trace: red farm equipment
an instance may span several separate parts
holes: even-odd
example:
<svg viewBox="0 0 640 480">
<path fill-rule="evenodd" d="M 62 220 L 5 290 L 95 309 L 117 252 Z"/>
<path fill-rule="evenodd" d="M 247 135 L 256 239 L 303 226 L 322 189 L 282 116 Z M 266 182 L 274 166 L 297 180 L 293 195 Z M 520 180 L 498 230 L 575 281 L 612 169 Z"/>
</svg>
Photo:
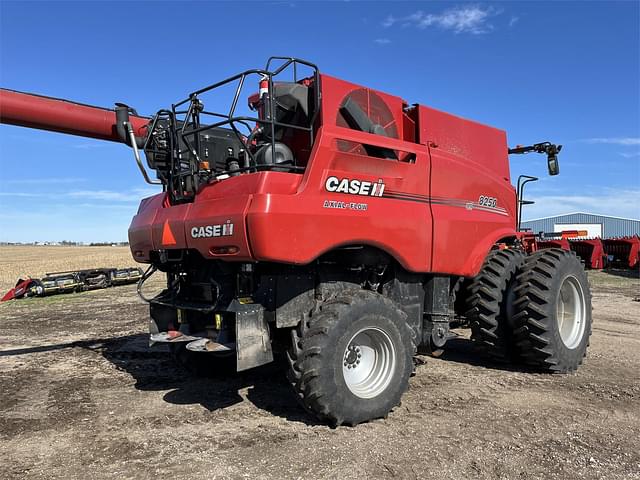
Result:
<svg viewBox="0 0 640 480">
<path fill-rule="evenodd" d="M 128 232 L 133 259 L 150 265 L 141 282 L 158 270 L 167 274 L 166 289 L 150 301 L 151 342 L 167 343 L 178 361 L 189 367 L 211 359 L 212 368 L 244 370 L 273 361 L 275 351 L 287 355 L 289 382 L 305 407 L 327 423 L 352 425 L 385 415 L 399 403 L 413 369 L 416 350 L 440 353 L 450 337 L 449 324 L 463 320 L 472 329 L 472 340 L 482 354 L 503 361 L 521 361 L 543 372 L 575 371 L 585 355 L 591 328 L 591 296 L 584 268 L 572 252 L 558 248 L 535 250 L 517 226 L 518 195 L 510 180 L 508 154 L 546 153 L 550 175 L 558 174 L 558 147 L 548 142 L 509 149 L 504 131 L 320 73 L 315 65 L 298 59 L 273 57 L 264 69 L 251 69 L 191 93 L 188 97 L 146 119 L 122 103 L 112 110 L 6 90 L 0 91 L 1 122 L 125 143 L 130 147 L 146 181 L 162 185 L 162 193 L 143 199 Z M 209 96 L 231 86 L 230 108 L 222 110 Z M 258 91 L 248 93 L 248 113 L 242 113 L 240 99 L 247 84 Z"/>
<path fill-rule="evenodd" d="M 538 249 L 553 248 L 559 248 L 567 251 L 571 250 L 569 241 L 567 238 L 549 239 L 545 239 L 543 240 L 538 240 L 537 243 Z"/>
<path fill-rule="evenodd" d="M 536 249 L 555 248 L 559 248 L 568 251 L 573 251 L 581 260 L 588 269 L 602 269 L 606 264 L 607 257 L 604 251 L 602 240 L 598 238 L 594 239 L 581 239 L 575 238 L 586 235 L 586 231 L 572 231 L 574 230 L 555 233 L 543 233 L 535 238 Z"/>
<path fill-rule="evenodd" d="M 572 239 L 569 243 L 571 250 L 575 252 L 578 257 L 584 262 L 586 268 L 595 269 L 603 269 L 607 264 L 607 255 L 604 250 L 603 241 L 599 238 L 595 238 L 593 239 Z"/>
<path fill-rule="evenodd" d="M 625 237 L 606 239 L 603 240 L 604 249 L 608 258 L 609 265 L 613 266 L 632 269 L 640 266 L 640 238 L 637 236 L 628 236 L 630 237 Z"/>
<path fill-rule="evenodd" d="M 44 277 L 19 279 L 14 287 L 5 294 L 0 300 L 1 301 L 31 297 L 41 297 L 64 293 L 77 292 L 107 288 L 114 286 L 136 283 L 142 278 L 142 269 L 134 267 L 127 267 L 123 268 L 99 268 L 59 272 L 46 273 Z"/>
</svg>

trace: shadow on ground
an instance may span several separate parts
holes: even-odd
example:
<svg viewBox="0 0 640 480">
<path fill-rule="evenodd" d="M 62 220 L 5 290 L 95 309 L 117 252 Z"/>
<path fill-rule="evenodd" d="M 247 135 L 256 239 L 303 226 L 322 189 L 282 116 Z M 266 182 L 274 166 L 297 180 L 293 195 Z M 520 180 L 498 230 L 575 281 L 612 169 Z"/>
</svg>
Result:
<svg viewBox="0 0 640 480">
<path fill-rule="evenodd" d="M 129 374 L 135 381 L 135 388 L 142 391 L 167 391 L 163 398 L 169 403 L 180 405 L 200 404 L 209 411 L 223 409 L 242 402 L 243 398 L 240 393 L 246 391 L 245 397 L 258 408 L 291 421 L 299 421 L 313 426 L 319 423 L 300 406 L 292 394 L 281 363 L 274 363 L 244 372 L 227 375 L 213 373 L 205 378 L 195 377 L 176 364 L 166 346 L 148 347 L 148 334 L 135 334 L 125 336 L 101 338 L 0 351 L 0 358 L 78 348 L 90 351 L 101 355 L 120 370 Z"/>
<path fill-rule="evenodd" d="M 224 409 L 242 402 L 242 393 L 246 392 L 245 397 L 258 408 L 291 421 L 296 421 L 311 425 L 318 425 L 316 419 L 305 411 L 297 402 L 286 379 L 284 362 L 277 362 L 244 372 L 226 374 L 213 372 L 206 378 L 195 377 L 177 364 L 166 346 L 148 347 L 148 334 L 135 334 L 124 336 L 94 339 L 10 350 L 0 351 L 0 357 L 46 352 L 72 348 L 81 348 L 101 355 L 120 370 L 129 374 L 135 381 L 135 388 L 142 391 L 167 391 L 162 398 L 169 403 L 179 405 L 199 404 L 210 411 Z M 507 371 L 523 371 L 517 366 L 493 362 L 476 353 L 470 340 L 460 337 L 449 340 L 441 360 Z"/>
<path fill-rule="evenodd" d="M 478 352 L 471 340 L 460 337 L 449 339 L 444 351 L 440 359 L 447 361 L 481 367 L 493 370 L 497 370 L 513 372 L 519 372 L 536 373 L 537 370 L 522 364 L 515 362 L 508 363 L 490 359 Z"/>
<path fill-rule="evenodd" d="M 602 270 L 602 272 L 612 276 L 615 276 L 625 278 L 636 279 L 640 279 L 640 269 L 638 267 L 631 269 L 607 268 Z"/>
<path fill-rule="evenodd" d="M 258 408 L 291 421 L 298 421 L 310 425 L 316 425 L 317 421 L 298 404 L 291 392 L 282 363 L 274 363 L 243 372 L 228 374 L 216 372 L 213 364 L 211 374 L 204 377 L 196 377 L 177 364 L 166 346 L 148 347 L 148 334 L 139 334 L 111 339 L 98 346 L 90 345 L 84 347 L 98 351 L 119 369 L 128 373 L 136 380 L 135 388 L 144 391 L 163 391 L 168 390 L 163 399 L 169 403 L 180 405 L 200 404 L 210 412 L 226 408 L 244 401 L 241 392 L 246 392 L 245 397 Z"/>
</svg>

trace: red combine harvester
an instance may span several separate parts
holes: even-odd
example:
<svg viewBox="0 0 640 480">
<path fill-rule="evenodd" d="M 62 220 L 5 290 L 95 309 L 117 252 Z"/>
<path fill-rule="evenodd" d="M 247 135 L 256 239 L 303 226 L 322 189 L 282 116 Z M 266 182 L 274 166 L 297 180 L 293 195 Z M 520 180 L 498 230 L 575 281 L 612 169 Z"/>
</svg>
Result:
<svg viewBox="0 0 640 480">
<path fill-rule="evenodd" d="M 178 361 L 194 368 L 211 359 L 213 367 L 243 370 L 271 362 L 278 351 L 286 353 L 289 363 L 288 377 L 303 406 L 327 423 L 352 425 L 385 415 L 399 403 L 414 367 L 412 359 L 417 350 L 440 353 L 450 337 L 450 323 L 464 321 L 472 328 L 472 340 L 483 354 L 502 361 L 516 359 L 545 372 L 575 371 L 585 356 L 591 329 L 591 295 L 584 270 L 574 253 L 553 247 L 532 253 L 531 244 L 517 228 L 517 194 L 510 182 L 508 153 L 546 153 L 550 175 L 558 174 L 557 155 L 561 147 L 547 142 L 508 150 L 504 131 L 325 75 L 309 62 L 274 56 L 264 69 L 249 70 L 201 89 L 148 119 L 121 103 L 111 110 L 6 90 L 0 92 L 2 122 L 125 143 L 130 147 L 147 182 L 162 184 L 162 193 L 143 199 L 128 232 L 134 260 L 150 265 L 141 282 L 157 270 L 167 273 L 167 289 L 150 301 L 151 342 L 167 343 Z M 233 85 L 229 110 L 215 111 L 207 96 Z M 240 113 L 239 102 L 246 84 L 259 90 L 247 96 L 251 114 Z M 141 151 L 156 177 L 153 181 L 141 161 Z"/>
</svg>

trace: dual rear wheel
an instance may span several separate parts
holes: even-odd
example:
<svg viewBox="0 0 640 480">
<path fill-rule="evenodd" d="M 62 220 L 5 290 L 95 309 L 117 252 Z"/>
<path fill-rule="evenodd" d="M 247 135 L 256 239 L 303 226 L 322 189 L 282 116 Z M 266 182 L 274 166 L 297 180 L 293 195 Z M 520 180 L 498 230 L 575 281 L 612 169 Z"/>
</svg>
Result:
<svg viewBox="0 0 640 480">
<path fill-rule="evenodd" d="M 564 373 L 576 370 L 585 357 L 591 333 L 592 319 L 591 294 L 587 277 L 582 265 L 574 253 L 560 249 L 544 249 L 526 258 L 516 279 L 513 292 L 514 297 L 512 322 L 513 326 L 513 341 L 520 361 L 540 370 Z"/>
<path fill-rule="evenodd" d="M 536 369 L 553 372 L 568 372 L 576 370 L 585 356 L 591 332 L 591 295 L 587 277 L 582 265 L 573 252 L 555 248 L 541 250 L 528 256 L 516 250 L 493 250 L 488 256 L 478 276 L 473 279 L 468 289 L 466 315 L 472 330 L 472 340 L 481 353 L 495 360 L 523 363 Z"/>
</svg>

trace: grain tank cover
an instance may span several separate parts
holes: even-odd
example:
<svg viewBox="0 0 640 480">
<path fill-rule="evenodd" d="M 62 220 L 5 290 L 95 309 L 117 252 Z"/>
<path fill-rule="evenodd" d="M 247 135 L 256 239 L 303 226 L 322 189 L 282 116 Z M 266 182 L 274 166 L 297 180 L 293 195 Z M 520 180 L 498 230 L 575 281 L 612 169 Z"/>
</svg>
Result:
<svg viewBox="0 0 640 480">
<path fill-rule="evenodd" d="M 418 105 L 418 142 L 429 146 L 476 163 L 493 172 L 497 176 L 510 180 L 508 157 L 508 149 L 505 131 L 428 107 Z"/>
</svg>

